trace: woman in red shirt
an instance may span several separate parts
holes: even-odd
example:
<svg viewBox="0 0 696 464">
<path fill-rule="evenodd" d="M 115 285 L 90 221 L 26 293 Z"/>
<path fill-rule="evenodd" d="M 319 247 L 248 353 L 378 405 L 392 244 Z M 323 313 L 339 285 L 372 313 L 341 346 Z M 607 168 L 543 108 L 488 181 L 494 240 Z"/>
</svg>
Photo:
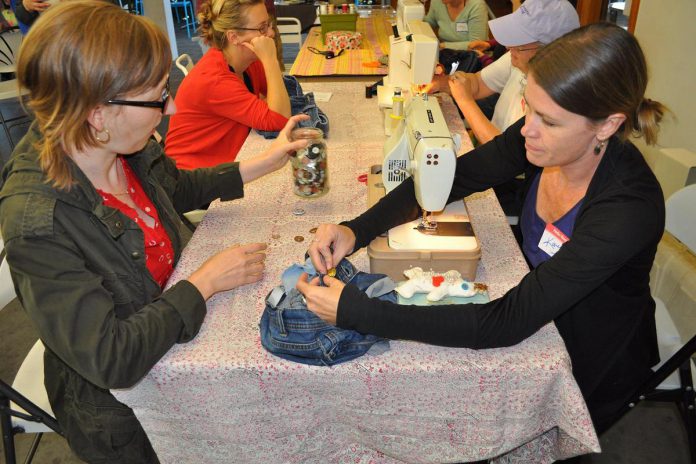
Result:
<svg viewBox="0 0 696 464">
<path fill-rule="evenodd" d="M 177 114 L 172 117 L 166 139 L 166 153 L 176 161 L 178 168 L 189 169 L 212 166 L 235 159 L 251 128 L 263 130 L 276 131 L 282 129 L 291 113 L 290 102 L 277 61 L 272 24 L 263 0 L 204 0 L 201 5 L 199 16 L 202 37 L 211 47 L 183 81 L 176 95 Z"/>
</svg>

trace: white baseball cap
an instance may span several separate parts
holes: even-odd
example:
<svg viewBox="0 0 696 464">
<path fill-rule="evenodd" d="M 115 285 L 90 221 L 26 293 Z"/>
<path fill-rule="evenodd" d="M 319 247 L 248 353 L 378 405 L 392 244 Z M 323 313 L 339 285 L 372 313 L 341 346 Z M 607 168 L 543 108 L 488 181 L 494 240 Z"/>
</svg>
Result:
<svg viewBox="0 0 696 464">
<path fill-rule="evenodd" d="M 579 27 L 579 20 L 576 10 L 568 0 L 527 0 L 514 12 L 488 22 L 492 34 L 499 44 L 511 47 L 537 42 L 547 44 L 568 32 Z"/>
</svg>

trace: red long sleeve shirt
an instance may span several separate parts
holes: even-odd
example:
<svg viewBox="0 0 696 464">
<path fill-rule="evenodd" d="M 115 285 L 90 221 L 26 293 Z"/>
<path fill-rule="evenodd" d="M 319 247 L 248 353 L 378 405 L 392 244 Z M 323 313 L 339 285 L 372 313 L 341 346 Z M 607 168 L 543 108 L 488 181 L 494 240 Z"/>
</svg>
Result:
<svg viewBox="0 0 696 464">
<path fill-rule="evenodd" d="M 250 79 L 253 93 L 246 86 L 244 80 L 231 71 L 220 49 L 211 48 L 185 78 L 179 88 L 175 100 L 178 111 L 171 118 L 168 132 L 166 138 L 165 153 L 176 161 L 177 167 L 181 169 L 189 169 L 214 166 L 220 163 L 234 161 L 250 130 L 255 129 L 276 131 L 282 129 L 287 120 L 284 116 L 271 110 L 260 96 L 267 94 L 267 86 L 263 66 L 260 61 L 256 61 L 247 68 L 246 72 Z"/>
</svg>

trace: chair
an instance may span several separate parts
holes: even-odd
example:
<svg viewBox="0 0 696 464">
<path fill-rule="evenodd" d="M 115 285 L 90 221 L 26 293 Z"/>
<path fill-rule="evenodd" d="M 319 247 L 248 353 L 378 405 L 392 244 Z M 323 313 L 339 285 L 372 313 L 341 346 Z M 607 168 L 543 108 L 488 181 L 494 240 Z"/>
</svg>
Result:
<svg viewBox="0 0 696 464">
<path fill-rule="evenodd" d="M 186 77 L 195 64 L 192 59 L 188 54 L 184 53 L 177 58 L 175 62 L 176 65 Z"/>
<path fill-rule="evenodd" d="M 693 291 L 696 286 L 696 230 L 693 226 L 693 219 L 696 215 L 696 185 L 690 185 L 674 193 L 666 202 L 666 232 L 658 248 L 650 279 L 652 293 L 657 304 L 656 317 L 658 337 L 662 357 L 667 357 L 646 382 L 639 387 L 621 411 L 617 419 L 633 408 L 642 400 L 673 402 L 678 406 L 687 432 L 692 463 L 696 463 L 696 394 L 694 390 L 694 375 L 692 357 L 696 352 L 696 296 Z M 679 378 L 672 381 L 666 381 L 675 371 Z"/>
<path fill-rule="evenodd" d="M 20 433 L 32 433 L 36 434 L 25 459 L 24 463 L 31 463 L 43 434 L 47 432 L 55 432 L 62 435 L 62 431 L 54 417 L 49 403 L 43 381 L 44 377 L 43 360 L 44 346 L 39 339 L 34 345 L 24 360 L 11 386 L 0 379 L 0 425 L 2 430 L 5 462 L 9 464 L 16 464 L 16 458 L 14 440 L 14 436 Z M 4 309 L 15 297 L 14 287 L 10 277 L 9 267 L 4 257 L 4 244 L 0 237 L 0 261 L 0 310 Z"/>
<path fill-rule="evenodd" d="M 0 34 L 0 73 L 10 74 L 15 72 L 16 66 L 16 59 L 22 39 L 22 35 L 17 28 L 4 31 Z M 22 96 L 28 94 L 25 89 L 20 90 L 16 77 L 8 80 L 0 82 L 0 101 L 11 99 L 18 99 Z M 27 115 L 23 112 L 18 116 L 6 119 L 0 107 L 0 122 L 5 132 L 11 151 L 15 145 L 10 132 L 11 128 L 28 120 Z M 15 121 L 22 121 L 14 124 L 8 124 Z"/>
<path fill-rule="evenodd" d="M 301 47 L 303 41 L 301 23 L 299 19 L 292 17 L 277 17 L 276 20 L 282 44 L 296 44 Z"/>
<path fill-rule="evenodd" d="M 144 15 L 143 0 L 119 0 L 119 4 L 121 8 L 130 12 L 137 15 Z"/>
<path fill-rule="evenodd" d="M 194 66 L 194 63 L 192 59 L 189 55 L 184 53 L 177 58 L 175 62 L 176 66 L 180 69 L 184 76 L 187 76 L 190 71 Z M 207 210 L 197 209 L 184 213 L 184 215 L 188 221 L 189 221 L 195 226 L 199 224 L 202 220 Z"/>
<path fill-rule="evenodd" d="M 184 21 L 184 27 L 186 27 L 188 37 L 191 38 L 196 29 L 196 20 L 195 16 L 192 2 L 189 0 L 176 0 L 169 3 L 175 13 L 177 23 L 181 22 L 181 18 L 179 13 L 179 9 L 183 7 Z"/>
<path fill-rule="evenodd" d="M 278 38 L 282 47 L 282 57 L 279 53 L 279 62 L 282 61 L 281 66 L 285 71 L 289 70 L 294 60 L 292 57 L 297 55 L 302 45 L 301 23 L 299 19 L 292 17 L 277 17 L 276 22 Z M 289 62 L 282 58 L 287 52 L 289 52 Z M 294 47 L 298 47 L 296 53 Z M 290 49 L 286 45 L 291 45 Z"/>
</svg>

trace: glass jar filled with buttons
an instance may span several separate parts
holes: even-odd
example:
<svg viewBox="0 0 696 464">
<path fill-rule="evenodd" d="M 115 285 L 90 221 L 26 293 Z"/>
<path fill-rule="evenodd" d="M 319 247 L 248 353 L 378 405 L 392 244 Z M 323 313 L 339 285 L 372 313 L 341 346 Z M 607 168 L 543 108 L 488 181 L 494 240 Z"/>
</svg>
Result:
<svg viewBox="0 0 696 464">
<path fill-rule="evenodd" d="M 294 193 L 301 197 L 308 198 L 315 198 L 324 195 L 328 190 L 328 168 L 327 149 L 322 129 L 310 127 L 293 129 L 290 138 L 292 140 L 308 140 L 308 146 L 297 151 L 291 158 L 291 164 L 292 168 Z"/>
</svg>

